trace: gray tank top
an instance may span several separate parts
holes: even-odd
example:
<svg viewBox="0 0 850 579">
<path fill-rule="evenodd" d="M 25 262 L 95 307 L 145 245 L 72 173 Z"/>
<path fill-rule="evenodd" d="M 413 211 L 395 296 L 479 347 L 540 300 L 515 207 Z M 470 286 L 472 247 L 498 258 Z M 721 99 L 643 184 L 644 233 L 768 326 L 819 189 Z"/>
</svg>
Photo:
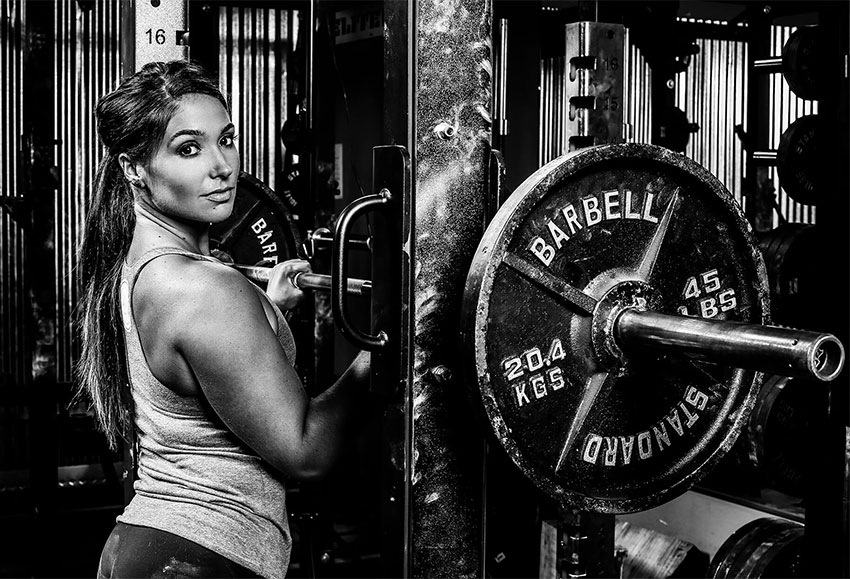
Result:
<svg viewBox="0 0 850 579">
<path fill-rule="evenodd" d="M 150 371 L 143 352 L 131 308 L 131 296 L 140 271 L 154 258 L 168 254 L 180 254 L 194 259 L 219 263 L 216 259 L 175 248 L 159 248 L 145 254 L 134 263 L 123 265 L 121 299 L 128 365 L 135 408 L 135 423 L 138 436 L 138 480 L 134 482 L 135 496 L 116 520 L 129 524 L 142 525 L 170 532 L 195 542 L 269 579 L 283 579 L 288 567 L 291 549 L 283 477 L 229 431 L 202 397 L 179 395 L 157 380 Z M 272 304 L 277 316 L 279 340 L 292 364 L 295 359 L 295 346 L 291 332 L 280 310 Z M 260 288 L 256 288 L 263 300 L 269 299 Z"/>
</svg>

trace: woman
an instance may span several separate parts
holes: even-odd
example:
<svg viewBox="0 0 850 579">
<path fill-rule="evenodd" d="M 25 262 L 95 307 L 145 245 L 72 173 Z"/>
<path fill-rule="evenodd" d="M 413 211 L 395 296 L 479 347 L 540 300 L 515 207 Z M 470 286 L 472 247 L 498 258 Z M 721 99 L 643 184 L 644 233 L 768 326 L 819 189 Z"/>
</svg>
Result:
<svg viewBox="0 0 850 579">
<path fill-rule="evenodd" d="M 317 398 L 309 400 L 293 367 L 295 351 L 292 336 L 279 309 L 292 307 L 304 296 L 289 281 L 294 272 L 310 270 L 307 262 L 297 259 L 275 266 L 265 294 L 233 269 L 210 257 L 209 226 L 231 215 L 240 163 L 228 107 L 214 80 L 195 64 L 179 61 L 149 64 L 99 101 L 96 110 L 98 133 L 107 150 L 98 170 L 80 257 L 84 294 L 81 305 L 83 350 L 78 370 L 81 390 L 90 397 L 99 424 L 114 449 L 119 438 L 138 443 L 136 492 L 104 545 L 98 577 L 284 577 L 291 546 L 284 500 L 284 478 L 311 478 L 327 472 L 354 431 L 354 417 L 366 398 L 369 358 L 362 352 L 338 381 Z"/>
</svg>

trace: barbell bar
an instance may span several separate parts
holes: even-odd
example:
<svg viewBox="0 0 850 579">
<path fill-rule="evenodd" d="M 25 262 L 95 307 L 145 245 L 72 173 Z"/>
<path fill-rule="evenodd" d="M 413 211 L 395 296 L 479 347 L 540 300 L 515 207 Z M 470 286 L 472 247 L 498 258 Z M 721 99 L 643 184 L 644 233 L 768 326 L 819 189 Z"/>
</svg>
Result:
<svg viewBox="0 0 850 579">
<path fill-rule="evenodd" d="M 836 378 L 843 367 L 845 349 L 834 335 L 801 330 L 731 321 L 707 320 L 633 309 L 627 309 L 619 314 L 614 326 L 615 341 L 626 353 L 638 353 L 644 350 L 672 352 L 691 358 L 720 363 L 733 367 L 746 368 L 788 376 L 830 381 Z"/>
<path fill-rule="evenodd" d="M 332 279 L 330 275 L 307 272 L 296 272 L 291 278 L 291 282 L 297 289 L 306 290 L 331 291 L 332 286 Z M 273 268 L 265 266 L 255 266 L 240 264 L 226 263 L 254 282 L 264 284 L 268 283 Z M 368 280 L 353 278 L 347 278 L 346 294 L 350 295 L 367 296 L 371 294 L 372 282 Z"/>
</svg>

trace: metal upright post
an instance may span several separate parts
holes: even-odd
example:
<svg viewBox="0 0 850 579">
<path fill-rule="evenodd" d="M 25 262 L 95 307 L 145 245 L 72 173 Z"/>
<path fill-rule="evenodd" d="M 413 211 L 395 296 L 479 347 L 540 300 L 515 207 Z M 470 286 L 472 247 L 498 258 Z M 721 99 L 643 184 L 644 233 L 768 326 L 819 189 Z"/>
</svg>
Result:
<svg viewBox="0 0 850 579">
<path fill-rule="evenodd" d="M 412 542 L 411 575 L 415 577 L 469 577 L 481 574 L 482 528 L 481 470 L 483 466 L 483 439 L 477 426 L 470 421 L 457 344 L 460 309 L 468 264 L 482 234 L 482 216 L 487 195 L 492 123 L 491 109 L 492 95 L 492 4 L 486 0 L 426 1 L 414 3 L 413 72 L 409 86 L 414 95 L 412 118 L 413 126 L 414 218 L 411 239 L 414 248 L 412 368 L 412 449 L 410 471 L 412 487 Z"/>
<path fill-rule="evenodd" d="M 24 270 L 29 299 L 28 305 L 27 336 L 31 366 L 27 382 L 29 397 L 30 442 L 29 449 L 36 537 L 49 537 L 55 522 L 58 497 L 58 444 L 57 440 L 59 395 L 57 380 L 55 254 L 55 205 L 58 186 L 54 161 L 55 136 L 54 131 L 54 12 L 56 3 L 25 3 L 26 46 L 23 63 L 24 140 L 22 154 L 25 173 L 25 203 L 28 219 L 23 225 L 26 238 L 26 256 Z M 36 576 L 56 575 L 55 562 L 33 552 Z"/>
<path fill-rule="evenodd" d="M 770 101 L 770 76 L 759 72 L 756 62 L 770 56 L 770 13 L 765 11 L 764 7 L 755 5 L 748 8 L 748 32 L 747 75 L 748 81 L 746 141 L 744 145 L 746 153 L 746 163 L 743 192 L 745 213 L 756 232 L 766 232 L 773 228 L 774 193 L 772 189 L 772 182 L 768 177 L 768 167 L 761 163 L 754 157 L 754 153 L 767 142 L 768 131 L 770 126 L 770 109 L 764 104 Z"/>
<path fill-rule="evenodd" d="M 394 111 L 385 117 L 385 134 L 391 143 L 404 145 L 411 154 L 413 197 L 403 230 L 410 233 L 404 248 L 411 265 L 401 293 L 410 295 L 403 378 L 405 424 L 396 429 L 403 442 L 406 475 L 405 512 L 407 530 L 402 575 L 416 577 L 472 577 L 481 575 L 483 438 L 477 425 L 470 421 L 458 352 L 459 317 L 466 272 L 474 250 L 482 234 L 483 211 L 488 191 L 492 122 L 492 3 L 488 0 L 427 1 L 385 4 L 388 22 L 407 21 L 407 34 L 403 38 L 392 25 L 385 28 L 385 66 L 393 67 L 384 76 L 406 75 L 405 84 L 390 80 L 385 85 L 386 108 Z"/>
<path fill-rule="evenodd" d="M 816 231 L 820 253 L 830 256 L 831 263 L 840 265 L 820 269 L 816 283 L 820 296 L 813 308 L 812 329 L 833 332 L 847 347 L 850 330 L 848 323 L 848 284 L 847 267 L 850 251 L 848 184 L 847 164 L 850 159 L 848 105 L 850 86 L 848 79 L 848 7 L 846 3 L 819 2 L 818 27 L 817 77 L 819 84 L 817 140 L 818 162 L 814 177 L 818 196 Z M 846 577 L 850 576 L 850 460 L 850 425 L 848 395 L 848 371 L 846 367 L 834 381 L 813 390 L 807 447 L 812 449 L 807 476 L 805 527 L 805 577 Z"/>
</svg>

